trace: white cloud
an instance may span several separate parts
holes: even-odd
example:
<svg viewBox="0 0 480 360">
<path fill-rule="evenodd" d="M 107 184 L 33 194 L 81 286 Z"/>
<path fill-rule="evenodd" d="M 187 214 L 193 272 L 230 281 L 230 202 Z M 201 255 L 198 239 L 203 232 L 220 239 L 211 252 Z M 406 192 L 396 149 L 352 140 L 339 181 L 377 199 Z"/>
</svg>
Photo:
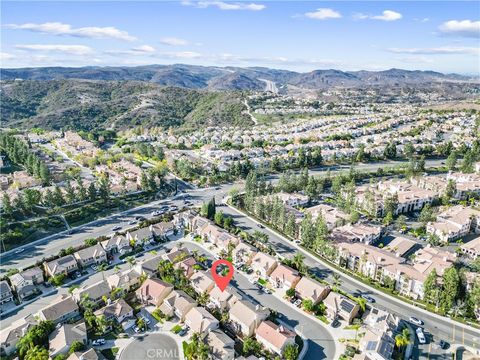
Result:
<svg viewBox="0 0 480 360">
<path fill-rule="evenodd" d="M 183 52 L 171 52 L 160 54 L 163 56 L 170 58 L 188 59 L 192 59 L 204 57 L 203 55 L 197 52 L 189 51 L 185 51 Z"/>
<path fill-rule="evenodd" d="M 136 38 L 128 34 L 128 32 L 120 30 L 114 27 L 89 27 L 73 28 L 71 25 L 58 22 L 49 22 L 45 23 L 39 24 L 34 23 L 16 24 L 9 24 L 5 25 L 6 28 L 22 30 L 27 30 L 46 34 L 59 35 L 68 35 L 77 37 L 92 38 L 106 38 L 129 41 L 134 41 Z"/>
<path fill-rule="evenodd" d="M 362 20 L 369 19 L 385 21 L 394 21 L 398 20 L 402 18 L 402 14 L 399 13 L 391 10 L 384 10 L 381 15 L 371 15 L 360 13 L 355 14 L 354 13 L 353 18 L 357 20 Z"/>
<path fill-rule="evenodd" d="M 394 53 L 405 54 L 411 54 L 432 55 L 439 55 L 462 54 L 479 54 L 479 49 L 474 47 L 440 47 L 436 48 L 391 48 L 387 50 Z"/>
<path fill-rule="evenodd" d="M 217 1 L 182 1 L 181 4 L 187 6 L 193 6 L 199 8 L 216 7 L 221 10 L 241 10 L 258 11 L 262 10 L 266 8 L 266 6 L 262 4 L 250 3 L 231 2 Z"/>
<path fill-rule="evenodd" d="M 439 29 L 443 34 L 450 35 L 454 35 L 468 37 L 480 37 L 480 21 L 462 20 L 450 20 L 440 25 Z"/>
<path fill-rule="evenodd" d="M 0 61 L 9 60 L 10 60 L 16 57 L 15 56 L 15 55 L 3 52 L 0 52 Z"/>
<path fill-rule="evenodd" d="M 24 45 L 15 45 L 15 48 L 23 50 L 31 51 L 50 52 L 56 52 L 68 54 L 73 55 L 88 55 L 94 53 L 93 49 L 87 46 L 81 45 L 59 45 L 29 44 Z"/>
<path fill-rule="evenodd" d="M 141 46 L 132 48 L 132 51 L 136 52 L 145 53 L 152 53 L 156 51 L 157 50 L 153 47 L 149 45 L 143 45 Z"/>
<path fill-rule="evenodd" d="M 332 9 L 328 8 L 320 8 L 313 12 L 308 12 L 304 14 L 306 17 L 314 19 L 321 20 L 337 18 L 341 18 L 342 16 L 340 13 Z"/>
<path fill-rule="evenodd" d="M 188 45 L 188 41 L 185 40 L 180 38 L 170 37 L 167 37 L 160 39 L 160 43 L 171 46 L 181 46 Z"/>
</svg>

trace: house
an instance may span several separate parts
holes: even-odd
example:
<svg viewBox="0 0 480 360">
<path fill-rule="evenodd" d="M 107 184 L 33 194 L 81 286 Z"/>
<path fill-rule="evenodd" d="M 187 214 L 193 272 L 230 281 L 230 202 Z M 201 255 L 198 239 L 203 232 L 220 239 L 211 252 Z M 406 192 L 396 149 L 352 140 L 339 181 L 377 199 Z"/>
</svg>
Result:
<svg viewBox="0 0 480 360">
<path fill-rule="evenodd" d="M 326 315 L 330 320 L 339 319 L 345 320 L 349 325 L 357 315 L 359 311 L 360 307 L 357 303 L 349 299 L 344 296 L 334 292 L 330 292 L 328 296 L 325 298 L 324 303 L 326 306 Z"/>
<path fill-rule="evenodd" d="M 383 249 L 391 252 L 395 254 L 396 256 L 401 257 L 406 257 L 416 246 L 417 248 L 417 243 L 414 241 L 407 238 L 401 237 L 396 237 L 388 243 Z"/>
<path fill-rule="evenodd" d="M 295 296 L 302 300 L 311 300 L 314 305 L 318 304 L 321 301 L 326 298 L 326 297 L 330 291 L 330 287 L 327 285 L 323 285 L 317 281 L 306 276 L 303 276 L 295 286 Z"/>
<path fill-rule="evenodd" d="M 219 287 L 215 286 L 211 291 L 209 295 L 210 301 L 207 307 L 220 309 L 221 310 L 229 310 L 237 301 L 241 299 L 241 296 L 232 288 L 221 291 Z"/>
<path fill-rule="evenodd" d="M 112 237 L 107 240 L 103 241 L 101 244 L 105 251 L 112 255 L 116 253 L 123 254 L 121 255 L 128 253 L 132 250 L 129 240 L 125 237 L 121 235 L 117 235 Z"/>
<path fill-rule="evenodd" d="M 298 271 L 282 264 L 280 264 L 273 270 L 269 277 L 269 281 L 272 286 L 276 288 L 280 288 L 286 290 L 294 287 L 299 281 L 301 277 Z"/>
<path fill-rule="evenodd" d="M 74 256 L 80 266 L 84 267 L 84 268 L 90 265 L 95 264 L 99 264 L 107 261 L 106 252 L 104 248 L 99 244 L 97 244 L 78 251 L 78 252 L 74 253 Z"/>
<path fill-rule="evenodd" d="M 246 336 L 252 336 L 259 325 L 259 324 L 269 316 L 269 310 L 260 306 L 261 305 L 255 305 L 248 301 L 243 300 L 239 300 L 232 306 L 229 313 L 230 315 L 230 323 L 233 329 L 236 333 L 240 333 Z"/>
<path fill-rule="evenodd" d="M 197 272 L 193 274 L 190 278 L 190 282 L 193 288 L 198 294 L 209 293 L 214 288 L 215 284 L 215 283 L 211 276 L 207 273 L 203 271 L 197 271 Z"/>
<path fill-rule="evenodd" d="M 56 324 L 63 323 L 76 318 L 80 316 L 78 304 L 74 300 L 72 296 L 63 295 L 58 298 L 54 300 L 53 304 L 47 306 L 39 311 L 38 315 L 40 319 L 45 321 L 50 320 Z"/>
<path fill-rule="evenodd" d="M 15 274 L 9 277 L 12 287 L 17 293 L 23 288 L 27 286 L 34 286 L 44 283 L 44 278 L 42 270 L 38 267 L 34 267 Z"/>
<path fill-rule="evenodd" d="M 266 254 L 261 252 L 257 252 L 252 259 L 251 263 L 251 267 L 255 273 L 259 275 L 262 278 L 268 278 L 273 271 L 277 266 L 277 262 L 275 257 Z"/>
<path fill-rule="evenodd" d="M 44 265 L 47 275 L 54 277 L 60 275 L 67 275 L 78 270 L 78 266 L 74 256 L 72 255 L 68 255 L 46 263 Z"/>
<path fill-rule="evenodd" d="M 278 198 L 284 205 L 294 207 L 298 207 L 307 205 L 309 201 L 309 197 L 306 195 L 301 194 L 297 193 L 289 193 L 282 192 L 271 195 L 267 197 L 273 200 L 273 198 Z"/>
<path fill-rule="evenodd" d="M 60 327 L 55 329 L 49 336 L 49 353 L 52 358 L 60 354 L 66 354 L 69 350 L 73 342 L 77 341 L 87 345 L 88 340 L 87 337 L 87 329 L 85 324 L 86 323 L 82 322 L 78 324 L 65 324 Z"/>
<path fill-rule="evenodd" d="M 20 339 L 25 335 L 27 331 L 37 324 L 37 322 L 32 314 L 28 316 L 17 320 L 12 322 L 9 326 L 2 326 L 0 330 L 0 353 L 1 357 L 10 355 L 16 351 L 16 345 Z"/>
<path fill-rule="evenodd" d="M 348 222 L 349 220 L 349 215 L 346 213 L 336 208 L 326 204 L 320 204 L 303 210 L 307 214 L 311 214 L 312 220 L 316 220 L 320 215 L 324 219 L 328 229 L 331 230 Z"/>
<path fill-rule="evenodd" d="M 84 352 L 75 352 L 71 354 L 70 355 L 66 360 L 106 360 L 106 358 L 99 352 L 92 348 L 91 348 Z"/>
<path fill-rule="evenodd" d="M 460 246 L 461 251 L 467 256 L 475 260 L 479 257 L 480 257 L 480 236 L 479 236 L 474 239 Z"/>
<path fill-rule="evenodd" d="M 136 265 L 135 265 L 134 269 L 139 273 L 147 275 L 147 277 L 154 277 L 158 275 L 158 267 L 160 263 L 163 259 L 163 255 L 159 254 L 154 256 L 149 259 L 142 262 Z"/>
<path fill-rule="evenodd" d="M 134 268 L 126 270 L 122 272 L 113 274 L 107 277 L 107 281 L 109 286 L 112 291 L 116 289 L 122 289 L 127 292 L 140 285 L 141 274 Z"/>
<path fill-rule="evenodd" d="M 1 282 L 0 280 L 0 304 L 5 304 L 5 303 L 13 301 L 13 295 L 10 287 L 7 281 L 6 280 L 2 280 Z"/>
<path fill-rule="evenodd" d="M 278 325 L 268 320 L 266 320 L 261 322 L 256 331 L 255 334 L 256 339 L 266 348 L 270 351 L 282 355 L 283 351 L 287 345 L 294 345 L 296 333 L 286 328 L 282 325 Z"/>
<path fill-rule="evenodd" d="M 102 280 L 97 282 L 90 285 L 85 285 L 81 287 L 77 288 L 73 290 L 72 295 L 74 299 L 77 303 L 81 304 L 84 299 L 87 299 L 98 305 L 103 301 L 104 297 L 109 298 L 110 294 L 110 286 L 106 280 Z"/>
<path fill-rule="evenodd" d="M 123 322 L 125 319 L 133 317 L 133 308 L 123 299 L 118 299 L 118 300 L 96 311 L 95 311 L 94 315 L 97 317 L 103 316 L 108 321 L 115 321 L 119 324 Z"/>
<path fill-rule="evenodd" d="M 160 306 L 160 311 L 167 316 L 177 316 L 182 323 L 185 319 L 186 315 L 192 308 L 197 306 L 197 303 L 187 294 L 183 291 L 179 290 L 173 290 L 165 299 Z"/>
<path fill-rule="evenodd" d="M 126 237 L 128 241 L 133 241 L 136 243 L 145 243 L 154 240 L 154 236 L 152 232 L 149 227 L 146 227 L 132 231 L 127 231 Z"/>
<path fill-rule="evenodd" d="M 175 263 L 183 260 L 191 255 L 188 249 L 184 248 L 179 248 L 175 246 L 174 246 L 169 252 L 163 255 L 162 259 L 173 263 Z"/>
<path fill-rule="evenodd" d="M 173 285 L 156 278 L 151 278 L 146 280 L 136 292 L 136 298 L 144 304 L 149 304 L 157 307 L 161 305 L 164 300 L 173 290 Z"/>
<path fill-rule="evenodd" d="M 173 222 L 161 222 L 159 223 L 151 226 L 150 230 L 151 230 L 154 235 L 157 239 L 168 239 L 168 237 L 174 235 L 175 230 L 175 226 Z"/>
<path fill-rule="evenodd" d="M 182 270 L 187 278 L 189 278 L 194 274 L 195 270 L 195 266 L 197 263 L 195 259 L 193 257 L 189 256 L 183 260 L 174 264 L 174 269 L 182 269 Z"/>
<path fill-rule="evenodd" d="M 203 335 L 213 330 L 218 329 L 219 325 L 219 321 L 211 314 L 207 310 L 202 307 L 194 307 L 188 311 L 185 317 L 185 324 L 190 327 L 193 332 L 199 333 Z"/>
<path fill-rule="evenodd" d="M 249 264 L 257 252 L 256 248 L 246 243 L 242 242 L 241 242 L 233 249 L 232 254 L 232 258 L 234 263 L 237 264 Z"/>
<path fill-rule="evenodd" d="M 228 336 L 220 330 L 215 330 L 208 332 L 205 342 L 209 345 L 211 350 L 210 353 L 212 360 L 234 360 L 235 356 L 235 351 L 234 347 L 235 341 Z"/>
</svg>

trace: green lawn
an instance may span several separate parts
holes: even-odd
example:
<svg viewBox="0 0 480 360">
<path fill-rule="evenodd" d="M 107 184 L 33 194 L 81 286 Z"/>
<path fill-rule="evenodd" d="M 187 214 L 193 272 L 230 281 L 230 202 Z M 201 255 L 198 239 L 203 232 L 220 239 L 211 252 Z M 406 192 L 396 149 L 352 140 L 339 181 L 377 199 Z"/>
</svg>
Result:
<svg viewBox="0 0 480 360">
<path fill-rule="evenodd" d="M 173 333 L 177 334 L 181 331 L 182 327 L 181 326 L 177 324 L 177 325 L 174 326 L 171 330 Z"/>
<path fill-rule="evenodd" d="M 258 282 L 259 284 L 263 286 L 266 286 L 267 283 L 264 279 L 260 278 L 259 277 Z"/>
</svg>

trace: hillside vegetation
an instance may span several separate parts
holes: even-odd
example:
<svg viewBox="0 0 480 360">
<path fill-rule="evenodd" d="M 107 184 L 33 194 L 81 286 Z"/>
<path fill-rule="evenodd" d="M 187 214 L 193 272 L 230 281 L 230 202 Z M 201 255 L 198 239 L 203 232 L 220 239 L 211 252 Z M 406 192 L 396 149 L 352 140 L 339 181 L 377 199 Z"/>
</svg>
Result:
<svg viewBox="0 0 480 360">
<path fill-rule="evenodd" d="M 186 129 L 209 125 L 233 125 L 248 126 L 252 121 L 244 114 L 243 93 L 232 91 L 212 91 L 163 86 L 153 83 L 133 81 L 100 81 L 68 79 L 68 80 L 44 80 L 2 81 L 1 86 L 2 99 L 0 107 L 3 126 L 28 128 L 33 127 L 40 127 L 48 129 L 63 129 L 90 130 L 98 127 L 123 129 L 138 125 L 149 127 L 178 127 Z"/>
</svg>

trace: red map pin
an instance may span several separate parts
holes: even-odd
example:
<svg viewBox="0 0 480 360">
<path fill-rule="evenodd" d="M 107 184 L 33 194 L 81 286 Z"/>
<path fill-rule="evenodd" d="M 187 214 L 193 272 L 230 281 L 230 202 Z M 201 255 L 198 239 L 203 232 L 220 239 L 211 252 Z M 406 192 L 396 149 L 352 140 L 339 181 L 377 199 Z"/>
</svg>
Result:
<svg viewBox="0 0 480 360">
<path fill-rule="evenodd" d="M 223 259 L 219 259 L 213 263 L 211 269 L 211 273 L 217 285 L 223 293 L 224 289 L 225 290 L 233 276 L 234 272 L 234 268 L 230 261 Z M 221 275 L 217 273 L 217 267 L 221 265 L 224 265 L 228 267 L 228 274 L 224 276 L 221 276 Z"/>
</svg>

